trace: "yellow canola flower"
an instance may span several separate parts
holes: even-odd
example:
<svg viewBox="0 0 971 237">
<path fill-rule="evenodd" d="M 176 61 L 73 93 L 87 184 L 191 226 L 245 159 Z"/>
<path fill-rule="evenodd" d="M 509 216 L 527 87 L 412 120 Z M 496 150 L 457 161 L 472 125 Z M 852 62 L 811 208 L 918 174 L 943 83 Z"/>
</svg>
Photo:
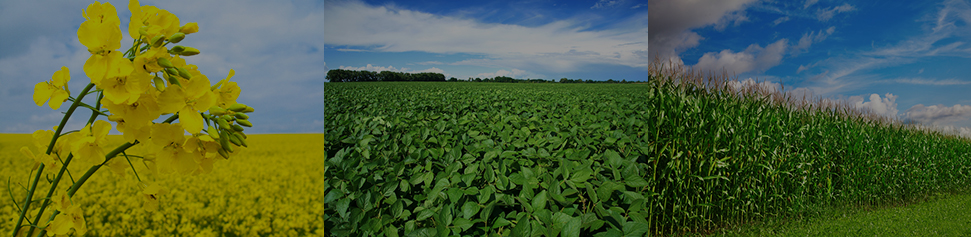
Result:
<svg viewBox="0 0 971 237">
<path fill-rule="evenodd" d="M 104 162 L 106 152 L 104 151 L 107 141 L 106 137 L 111 127 L 110 123 L 103 120 L 97 120 L 91 125 L 87 125 L 78 132 L 79 136 L 72 146 L 72 152 L 78 161 L 89 164 L 99 164 Z"/>
<path fill-rule="evenodd" d="M 119 75 L 111 75 L 109 69 L 122 60 L 127 61 L 117 49 L 120 48 L 121 32 L 119 27 L 120 23 L 115 8 L 109 3 L 100 4 L 98 1 L 88 6 L 83 15 L 87 20 L 81 24 L 78 30 L 78 37 L 80 42 L 87 47 L 92 56 L 85 62 L 84 69 L 87 76 L 96 84 L 103 78 L 107 76 L 115 77 Z"/>
<path fill-rule="evenodd" d="M 155 93 L 144 93 L 134 103 L 128 104 L 117 104 L 107 100 L 102 100 L 102 104 L 113 114 L 109 116 L 109 120 L 116 122 L 116 129 L 123 134 L 126 141 L 133 142 L 136 140 L 143 141 L 147 141 L 150 135 L 150 126 L 153 120 L 161 115 L 158 108 Z"/>
<path fill-rule="evenodd" d="M 162 187 L 155 183 L 152 183 L 146 186 L 143 186 L 144 188 L 141 193 L 141 195 L 143 198 L 143 209 L 149 211 L 154 211 L 158 210 L 158 201 L 162 195 L 168 194 L 168 189 Z"/>
<path fill-rule="evenodd" d="M 47 228 L 48 236 L 63 235 L 67 235 L 73 227 L 77 236 L 82 236 L 87 232 L 86 223 L 83 216 L 83 213 L 79 205 L 72 205 L 65 211 L 58 214 Z"/>
<path fill-rule="evenodd" d="M 132 17 L 128 27 L 130 36 L 135 39 L 152 39 L 157 36 L 168 37 L 180 30 L 180 24 L 177 16 L 165 10 L 152 6 L 141 6 L 137 0 L 130 0 L 128 7 L 132 13 Z M 139 31 L 145 30 L 143 33 Z M 146 27 L 145 29 L 141 27 Z"/>
<path fill-rule="evenodd" d="M 210 89 L 210 82 L 206 76 L 201 74 L 193 76 L 190 80 L 181 80 L 181 86 L 169 86 L 159 95 L 158 100 L 159 108 L 162 113 L 173 113 L 178 112 L 180 122 L 187 132 L 194 134 L 199 133 L 204 127 L 204 121 L 199 111 L 205 111 L 215 104 L 216 100 L 215 96 Z"/>
<path fill-rule="evenodd" d="M 193 174 L 195 175 L 202 174 L 207 174 L 212 172 L 213 164 L 216 160 L 216 157 L 220 148 L 220 144 L 209 136 L 208 135 L 198 134 L 187 139 L 184 148 L 185 150 L 190 151 L 197 155 L 195 157 L 199 167 Z"/>
<path fill-rule="evenodd" d="M 216 105 L 222 108 L 228 108 L 232 105 L 237 103 L 236 101 L 241 91 L 239 87 L 236 82 L 230 81 L 231 78 L 235 75 L 235 71 L 231 69 L 227 77 L 218 83 L 222 86 L 212 91 L 217 94 L 217 100 Z"/>
<path fill-rule="evenodd" d="M 195 154 L 188 151 L 183 148 L 186 140 L 183 129 L 181 124 L 172 124 L 161 123 L 152 125 L 152 142 L 157 146 L 161 148 L 156 154 L 156 165 L 159 173 L 167 173 L 190 174 L 199 167 L 195 162 Z"/>
<path fill-rule="evenodd" d="M 161 71 L 165 68 L 157 64 L 159 58 L 164 58 L 168 59 L 172 57 L 167 51 L 166 47 L 157 47 L 148 50 L 143 53 L 139 55 L 134 59 L 134 63 L 136 68 L 141 69 L 149 73 L 153 73 Z"/>
<path fill-rule="evenodd" d="M 141 71 L 134 71 L 131 61 L 126 60 L 118 63 L 113 69 L 118 71 L 118 75 L 113 77 L 108 77 L 97 83 L 99 89 L 103 89 L 105 98 L 106 99 L 116 104 L 131 104 L 138 100 L 142 93 L 150 89 L 153 76 L 147 72 Z"/>
<path fill-rule="evenodd" d="M 51 156 L 43 152 L 42 152 L 35 156 L 31 150 L 27 147 L 22 147 L 20 151 L 26 156 L 31 159 L 35 161 L 32 170 L 36 170 L 40 164 L 43 164 L 51 170 L 60 170 L 59 163 L 54 160 Z"/>
<path fill-rule="evenodd" d="M 70 93 L 67 89 L 67 84 L 70 80 L 70 73 L 68 68 L 62 65 L 61 70 L 56 71 L 53 75 L 51 81 L 37 83 L 35 86 L 34 91 L 33 99 L 38 106 L 42 106 L 49 99 L 49 106 L 56 111 L 61 105 L 64 102 L 69 98 Z"/>
</svg>

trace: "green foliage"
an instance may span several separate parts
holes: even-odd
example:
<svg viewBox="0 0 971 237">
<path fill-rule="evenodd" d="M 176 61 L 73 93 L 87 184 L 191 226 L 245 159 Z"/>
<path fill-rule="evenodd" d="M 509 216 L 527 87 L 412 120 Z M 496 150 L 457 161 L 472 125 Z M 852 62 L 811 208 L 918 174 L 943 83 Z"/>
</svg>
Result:
<svg viewBox="0 0 971 237">
<path fill-rule="evenodd" d="M 597 84 L 365 83 L 327 85 L 325 111 L 327 178 L 325 224 L 330 236 L 485 236 L 489 235 L 570 236 L 638 236 L 709 229 L 728 224 L 802 213 L 811 205 L 874 204 L 915 199 L 934 192 L 956 189 L 969 186 L 971 142 L 894 126 L 888 126 L 821 110 L 793 110 L 760 97 L 718 93 L 653 79 L 649 84 Z"/>
</svg>

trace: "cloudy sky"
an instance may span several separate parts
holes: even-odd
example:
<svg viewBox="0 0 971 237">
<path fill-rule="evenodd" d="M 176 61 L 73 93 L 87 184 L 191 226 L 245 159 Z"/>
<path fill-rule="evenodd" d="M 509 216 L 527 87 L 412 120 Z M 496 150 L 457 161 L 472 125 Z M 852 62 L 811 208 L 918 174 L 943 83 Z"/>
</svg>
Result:
<svg viewBox="0 0 971 237">
<path fill-rule="evenodd" d="M 202 54 L 185 58 L 189 63 L 198 65 L 200 69 L 213 83 L 226 77 L 231 68 L 236 73 L 232 80 L 237 81 L 242 90 L 239 101 L 257 109 L 250 119 L 254 126 L 246 131 L 254 133 L 323 133 L 323 84 L 326 72 L 324 58 L 324 1 L 209 0 L 205 1 L 183 0 L 156 1 L 142 0 L 141 5 L 153 5 L 176 14 L 182 23 L 197 22 L 201 32 L 189 35 L 179 44 L 198 48 Z M 30 133 L 38 129 L 50 129 L 57 124 L 68 106 L 67 102 L 57 112 L 46 105 L 39 107 L 31 100 L 35 83 L 49 80 L 61 66 L 67 66 L 71 73 L 70 88 L 75 95 L 89 82 L 81 67 L 90 54 L 77 38 L 77 29 L 84 20 L 82 10 L 94 1 L 52 1 L 0 0 L 0 102 L 0 133 Z M 128 19 L 131 15 L 127 7 L 129 1 L 108 1 L 114 5 L 120 18 L 123 35 L 122 48 L 127 49 L 132 43 L 127 33 Z M 90 113 L 82 112 L 69 122 L 68 129 L 78 129 Z"/>
<path fill-rule="evenodd" d="M 680 62 L 695 69 L 735 72 L 741 80 L 756 78 L 772 85 L 785 84 L 785 91 L 831 98 L 842 98 L 859 107 L 866 107 L 884 115 L 938 126 L 971 127 L 971 66 L 971 4 L 966 0 L 900 1 L 762 0 L 735 0 L 713 1 L 687 0 L 650 0 L 650 55 L 658 55 L 662 60 Z"/>
<path fill-rule="evenodd" d="M 327 69 L 416 72 L 438 72 L 456 78 L 508 76 L 515 78 L 532 78 L 555 79 L 563 78 L 603 80 L 611 79 L 646 80 L 648 59 L 647 0 L 591 0 L 463 1 L 445 0 L 391 1 L 325 0 L 325 33 L 324 37 Z"/>
</svg>

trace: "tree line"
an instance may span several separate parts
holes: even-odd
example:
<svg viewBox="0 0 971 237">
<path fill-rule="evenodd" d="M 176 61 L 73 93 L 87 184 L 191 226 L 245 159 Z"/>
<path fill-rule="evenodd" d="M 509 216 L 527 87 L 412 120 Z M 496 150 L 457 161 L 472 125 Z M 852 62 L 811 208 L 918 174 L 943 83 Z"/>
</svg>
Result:
<svg viewBox="0 0 971 237">
<path fill-rule="evenodd" d="M 326 79 L 331 82 L 363 82 L 386 81 L 446 81 L 445 76 L 440 73 L 422 72 L 424 73 L 410 73 L 386 71 L 377 72 L 369 71 L 360 71 L 340 69 L 332 69 L 326 74 Z"/>
<path fill-rule="evenodd" d="M 369 71 L 360 71 L 341 69 L 333 69 L 327 72 L 326 79 L 331 82 L 364 82 L 387 81 L 438 81 L 461 82 L 491 82 L 514 83 L 611 83 L 632 83 L 633 81 L 629 82 L 624 79 L 618 81 L 611 79 L 604 81 L 562 78 L 558 81 L 552 79 L 548 80 L 542 79 L 517 79 L 505 76 L 497 76 L 493 78 L 475 78 L 469 77 L 468 80 L 462 80 L 452 77 L 446 80 L 444 75 L 440 73 L 422 72 L 424 73 L 410 73 L 386 71 L 377 72 Z"/>
</svg>

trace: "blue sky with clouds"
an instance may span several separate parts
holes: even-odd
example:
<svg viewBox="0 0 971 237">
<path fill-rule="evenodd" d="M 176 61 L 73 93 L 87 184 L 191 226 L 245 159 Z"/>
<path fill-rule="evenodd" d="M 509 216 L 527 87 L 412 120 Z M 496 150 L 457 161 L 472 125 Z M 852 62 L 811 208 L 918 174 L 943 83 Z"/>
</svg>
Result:
<svg viewBox="0 0 971 237">
<path fill-rule="evenodd" d="M 725 70 L 736 73 L 740 80 L 757 79 L 777 88 L 780 82 L 785 85 L 785 90 L 798 95 L 810 95 L 828 98 L 841 98 L 858 107 L 865 107 L 884 115 L 949 129 L 971 137 L 971 98 L 971 33 L 971 3 L 966 0 L 901 1 L 840 1 L 818 0 L 781 1 L 763 0 L 687 1 L 675 0 L 650 0 L 650 53 L 666 61 L 680 62 L 698 70 Z"/>
<path fill-rule="evenodd" d="M 202 54 L 185 58 L 189 64 L 197 64 L 213 83 L 226 77 L 230 69 L 234 69 L 236 73 L 232 80 L 237 81 L 242 91 L 238 101 L 256 108 L 250 120 L 254 125 L 247 133 L 323 133 L 323 85 L 326 72 L 324 58 L 324 40 L 325 5 L 323 1 L 311 1 L 209 0 L 205 1 L 183 0 L 156 1 L 142 0 L 141 5 L 153 5 L 176 14 L 182 23 L 197 22 L 201 31 L 190 35 L 179 44 L 198 48 Z M 39 107 L 31 100 L 35 83 L 50 80 L 54 72 L 65 66 L 70 67 L 71 79 L 69 86 L 76 95 L 89 81 L 81 67 L 90 54 L 77 38 L 77 29 L 84 20 L 81 11 L 94 1 L 39 1 L 13 0 L 0 2 L 0 99 L 0 133 L 30 133 L 39 129 L 49 129 L 59 122 L 63 112 L 67 111 L 67 103 L 56 111 L 46 105 Z M 129 13 L 127 1 L 108 1 L 114 5 L 121 20 L 122 33 L 127 31 Z M 79 129 L 89 113 L 83 111 L 68 123 L 67 129 Z M 126 49 L 131 45 L 131 38 L 125 33 L 121 48 Z"/>
<path fill-rule="evenodd" d="M 435 72 L 458 78 L 507 76 L 517 78 L 541 78 L 545 79 L 576 78 L 599 80 L 646 80 L 647 64 L 647 0 L 593 0 L 571 1 L 541 0 L 517 1 L 462 1 L 440 0 L 394 1 L 325 0 L 325 38 L 326 68 L 376 71 Z"/>
</svg>

